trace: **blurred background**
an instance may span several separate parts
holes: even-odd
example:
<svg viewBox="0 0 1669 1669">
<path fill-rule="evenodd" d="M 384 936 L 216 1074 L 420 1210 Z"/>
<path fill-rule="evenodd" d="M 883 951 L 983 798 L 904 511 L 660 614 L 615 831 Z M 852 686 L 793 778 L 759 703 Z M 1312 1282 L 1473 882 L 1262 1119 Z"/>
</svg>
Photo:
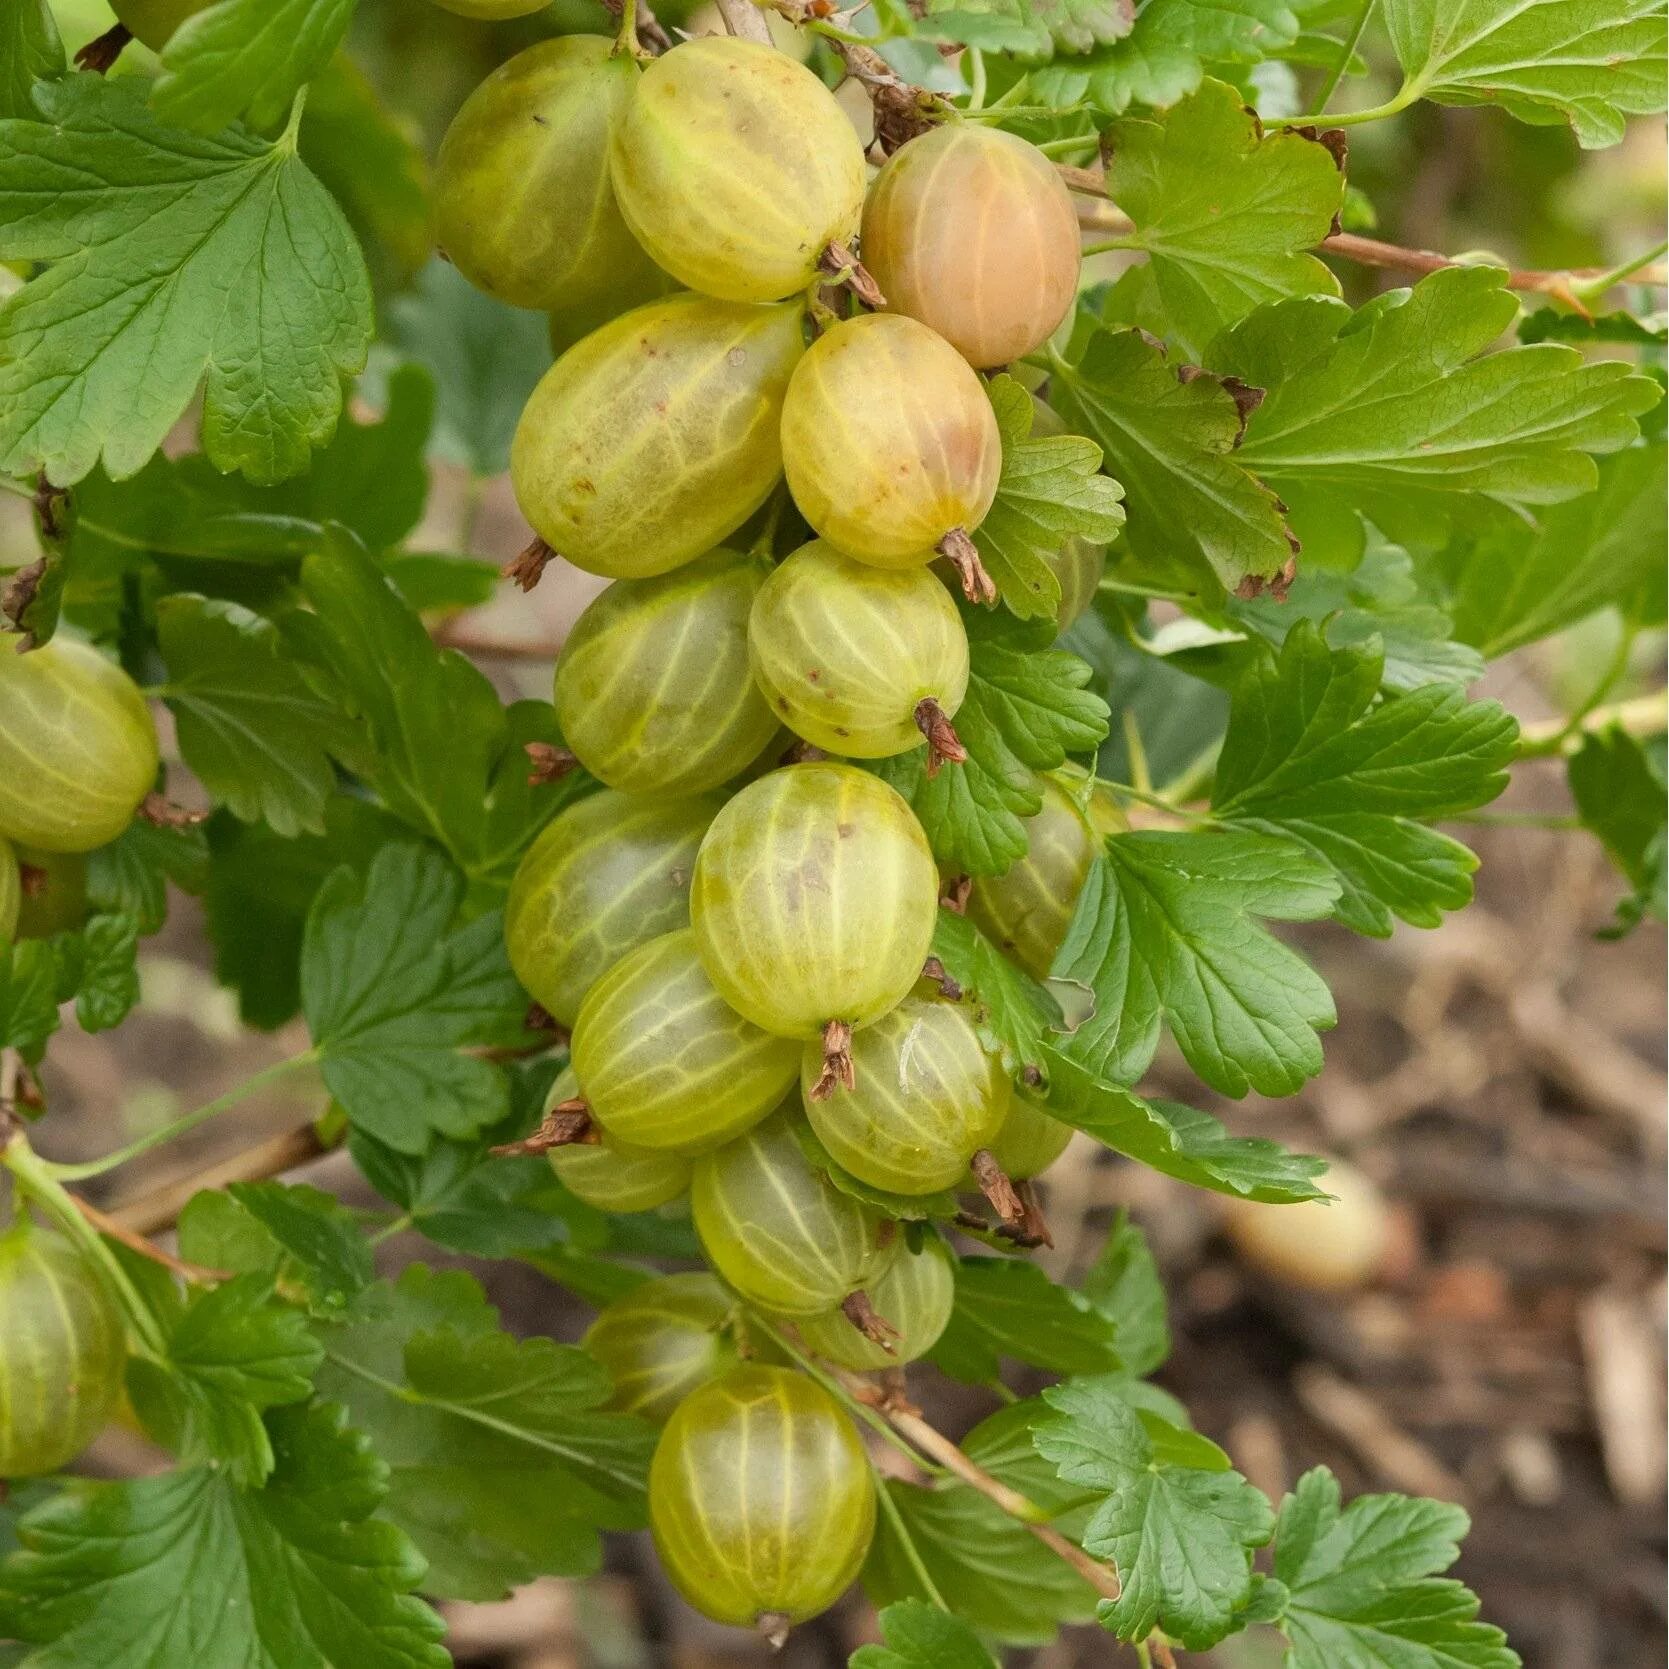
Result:
<svg viewBox="0 0 1669 1669">
<path fill-rule="evenodd" d="M 1524 765 L 1501 809 L 1525 821 L 1457 829 L 1482 855 L 1477 905 L 1433 933 L 1402 928 L 1384 944 L 1322 927 L 1293 935 L 1331 984 L 1340 1009 L 1323 1076 L 1291 1101 L 1220 1104 L 1162 1053 L 1152 1087 L 1213 1110 L 1235 1129 L 1351 1160 L 1389 1200 L 1386 1246 L 1371 1280 L 1330 1295 L 1270 1277 L 1235 1251 L 1213 1200 L 1078 1141 L 1047 1179 L 1051 1272 L 1070 1278 L 1094 1261 L 1113 1216 L 1127 1208 L 1150 1236 L 1171 1294 L 1174 1355 L 1158 1377 L 1259 1486 L 1277 1497 L 1310 1464 L 1333 1466 L 1348 1494 L 1387 1488 L 1464 1502 L 1475 1524 L 1458 1569 L 1532 1669 L 1643 1669 L 1664 1664 L 1664 930 L 1651 921 L 1623 942 L 1598 941 L 1623 886 L 1590 836 L 1535 827 L 1535 816 L 1569 810 L 1561 767 Z M 527 537 L 504 482 L 475 473 L 491 428 L 548 363 L 543 320 L 453 296 L 462 281 L 430 258 L 425 162 L 459 103 L 489 69 L 540 34 L 607 27 L 601 6 L 569 0 L 517 25 L 473 25 L 412 0 L 363 0 L 351 52 L 310 95 L 302 140 L 371 252 L 388 346 L 360 394 L 373 408 L 389 365 L 476 355 L 510 391 L 494 408 L 440 411 L 430 512 L 410 547 L 508 560 Z M 1663 122 L 1637 121 L 1619 148 L 1584 154 L 1565 130 L 1421 105 L 1398 120 L 1351 130 L 1352 230 L 1446 252 L 1487 251 L 1520 267 L 1610 266 L 1661 238 L 1665 189 Z M 167 930 L 142 948 L 145 1006 L 116 1033 L 89 1038 L 70 1025 L 54 1040 L 46 1067 L 56 1158 L 104 1151 L 205 1100 L 290 1048 L 293 1039 L 248 1033 L 214 977 L 199 904 L 177 896 Z M 481 1669 L 642 1669 L 763 1663 L 749 1640 L 696 1619 L 660 1578 L 643 1538 L 614 1537 L 605 1573 L 588 1583 L 539 1582 L 502 1605 L 450 1608 L 458 1662 Z M 551 662 L 570 622 L 601 583 L 556 563 L 529 597 L 499 586 L 490 602 L 446 619 L 439 634 L 474 651 L 505 693 L 547 695 Z M 1496 664 L 1477 688 L 1532 723 L 1581 709 L 1619 646 L 1620 623 L 1606 613 Z M 1115 698 L 1137 710 L 1156 778 L 1188 761 L 1222 715 L 1212 690 L 1155 669 L 1103 642 Z M 317 1110 L 317 1092 L 293 1083 L 122 1177 L 122 1196 L 145 1195 Z M 575 1339 L 594 1312 L 528 1267 L 499 1263 L 478 1268 L 513 1327 Z M 855 1601 L 796 1633 L 779 1661 L 788 1669 L 841 1664 L 866 1634 L 866 1608 Z M 989 1398 L 921 1369 L 911 1380 L 930 1417 L 955 1436 L 990 1410 Z M 1045 1669 L 1136 1661 L 1090 1627 L 1007 1661 Z M 1658 688 L 1665 650 L 1660 633 L 1633 645 L 1610 696 Z M 1257 1669 L 1279 1662 L 1278 1641 L 1253 1634 L 1188 1662 Z M 100 0 L 57 0 L 72 50 L 112 22 Z M 114 1432 L 92 1454 L 93 1469 L 123 1473 L 155 1464 L 136 1440 Z M 30 559 L 32 534 L 17 505 L 0 506 L 0 569 Z M 369 1202 L 340 1155 L 301 1174 Z M 460 1261 L 410 1237 L 384 1246 L 386 1263 Z M 1303 107 L 1279 65 L 1258 84 L 1268 109 Z M 1395 88 L 1382 68 L 1340 96 L 1351 105 L 1377 103 Z M 1347 296 L 1358 303 L 1395 276 L 1346 267 Z M 1662 293 L 1635 292 L 1639 309 L 1662 307 Z"/>
</svg>

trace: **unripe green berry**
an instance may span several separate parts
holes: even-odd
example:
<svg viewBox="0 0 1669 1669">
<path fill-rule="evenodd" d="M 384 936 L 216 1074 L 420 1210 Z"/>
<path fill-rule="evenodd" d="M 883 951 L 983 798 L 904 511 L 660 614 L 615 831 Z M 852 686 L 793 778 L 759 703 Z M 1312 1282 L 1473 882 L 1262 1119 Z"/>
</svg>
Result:
<svg viewBox="0 0 1669 1669">
<path fill-rule="evenodd" d="M 615 1388 L 610 1407 L 660 1423 L 666 1421 L 687 1395 L 739 1365 L 742 1359 L 727 1324 L 738 1309 L 737 1301 L 711 1274 L 700 1272 L 674 1274 L 647 1281 L 607 1305 L 584 1335 L 581 1345 L 609 1371 Z"/>
<path fill-rule="evenodd" d="M 598 1126 L 590 1133 L 598 1139 L 569 1143 L 550 1149 L 547 1157 L 556 1176 L 575 1197 L 599 1210 L 620 1213 L 635 1213 L 654 1209 L 686 1194 L 691 1180 L 691 1161 L 682 1155 L 662 1149 L 645 1148 L 617 1141 Z M 571 1066 L 561 1071 L 547 1096 L 543 1110 L 546 1114 L 581 1095 L 578 1080 Z"/>
<path fill-rule="evenodd" d="M 1013 1093 L 1008 1113 L 999 1132 L 989 1146 L 997 1165 L 1013 1182 L 1028 1180 L 1042 1174 L 1060 1157 L 1072 1140 L 1073 1127 L 1053 1117 L 1021 1087 Z"/>
<path fill-rule="evenodd" d="M 919 1359 L 938 1341 L 950 1319 L 955 1297 L 955 1257 L 946 1242 L 931 1233 L 918 1254 L 904 1250 L 868 1290 L 872 1308 L 897 1333 L 889 1348 L 869 1338 L 840 1310 L 801 1320 L 796 1324 L 806 1346 L 815 1354 L 856 1372 L 880 1371 Z"/>
</svg>

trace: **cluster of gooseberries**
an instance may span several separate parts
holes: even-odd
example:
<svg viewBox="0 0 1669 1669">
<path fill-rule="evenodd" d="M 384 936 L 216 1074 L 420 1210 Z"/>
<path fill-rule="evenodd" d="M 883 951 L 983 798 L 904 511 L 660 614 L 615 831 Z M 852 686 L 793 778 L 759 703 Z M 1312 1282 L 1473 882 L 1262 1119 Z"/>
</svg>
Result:
<svg viewBox="0 0 1669 1669">
<path fill-rule="evenodd" d="M 613 1212 L 663 1208 L 685 1198 L 711 1271 L 653 1280 L 605 1309 L 586 1342 L 614 1375 L 619 1406 L 665 1423 L 650 1477 L 651 1525 L 668 1574 L 695 1606 L 725 1622 L 783 1627 L 831 1604 L 861 1565 L 875 1521 L 874 1482 L 855 1430 L 824 1387 L 783 1362 L 781 1338 L 851 1372 L 891 1368 L 931 1349 L 951 1315 L 956 1257 L 932 1230 L 907 1236 L 877 1199 L 983 1187 L 1000 1210 L 1027 1210 L 1017 1191 L 1058 1157 L 1071 1133 L 1012 1083 L 963 1002 L 925 976 L 944 879 L 909 802 L 861 763 L 924 748 L 929 772 L 963 766 L 955 720 L 969 682 L 969 644 L 952 586 L 976 603 L 995 598 L 972 538 L 998 490 L 1002 442 L 982 375 L 1043 343 L 1072 305 L 1081 257 L 1071 201 L 1045 156 L 1016 137 L 956 119 L 902 146 L 873 176 L 852 123 L 821 79 L 789 55 L 740 39 L 695 37 L 646 63 L 597 36 L 545 41 L 501 66 L 467 101 L 443 141 L 437 174 L 439 239 L 458 270 L 489 294 L 552 314 L 557 359 L 529 398 L 512 446 L 512 485 L 538 538 L 518 576 L 532 584 L 551 552 L 612 582 L 575 623 L 554 675 L 564 755 L 604 785 L 554 817 L 525 856 L 507 899 L 506 938 L 518 977 L 572 1043 L 533 1147 L 580 1199 Z M 1050 784 L 1027 859 L 974 889 L 968 908 L 1006 951 L 1039 975 L 1049 966 L 1110 810 Z M 1058 557 L 1069 610 L 1088 602 L 1104 553 L 1071 544 Z M 813 537 L 778 556 L 797 517 Z"/>
</svg>

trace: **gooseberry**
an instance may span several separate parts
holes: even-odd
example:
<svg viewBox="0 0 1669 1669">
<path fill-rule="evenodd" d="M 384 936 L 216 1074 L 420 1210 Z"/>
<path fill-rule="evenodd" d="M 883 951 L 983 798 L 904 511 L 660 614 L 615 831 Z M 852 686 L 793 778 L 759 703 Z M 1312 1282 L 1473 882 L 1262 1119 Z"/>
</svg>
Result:
<svg viewBox="0 0 1669 1669">
<path fill-rule="evenodd" d="M 544 543 L 583 569 L 612 578 L 641 578 L 667 572 L 715 547 L 761 505 L 782 473 L 780 414 L 790 375 L 803 354 L 802 310 L 797 302 L 758 307 L 679 293 L 631 310 L 594 331 L 565 352 L 537 384 L 519 420 L 511 451 L 511 480 L 522 512 Z"/>
<path fill-rule="evenodd" d="M 1391 1245 L 1391 1217 L 1383 1193 L 1370 1177 L 1350 1163 L 1332 1158 L 1320 1185 L 1334 1198 L 1282 1205 L 1235 1198 L 1223 1203 L 1228 1236 L 1246 1261 L 1262 1272 L 1292 1285 L 1321 1292 L 1345 1292 L 1367 1285 L 1378 1275 Z"/>
<path fill-rule="evenodd" d="M 770 569 L 761 561 L 721 548 L 664 576 L 612 584 L 583 611 L 571 632 L 557 664 L 554 692 L 557 721 L 566 744 L 591 773 L 616 789 L 636 793 L 687 794 L 714 787 L 744 771 L 778 730 L 776 717 L 748 671 L 749 613 Z"/>
<path fill-rule="evenodd" d="M 895 1224 L 836 1186 L 809 1162 L 787 1114 L 779 1112 L 696 1162 L 691 1194 L 692 1216 L 705 1253 L 717 1273 L 746 1300 L 770 1312 L 791 1316 L 816 1315 L 839 1307 L 884 1271 L 899 1248 Z"/>
<path fill-rule="evenodd" d="M 936 1343 L 948 1324 L 954 1303 L 956 1258 L 947 1244 L 935 1234 L 929 1234 L 919 1253 L 901 1252 L 885 1272 L 876 1279 L 868 1292 L 875 1314 L 888 1324 L 896 1336 L 885 1345 L 869 1338 L 840 1310 L 796 1322 L 804 1343 L 814 1353 L 855 1371 L 873 1371 L 898 1366 L 920 1358 Z"/>
<path fill-rule="evenodd" d="M 587 991 L 600 975 L 638 945 L 689 923 L 688 886 L 700 841 L 722 801 L 713 795 L 674 800 L 648 800 L 605 790 L 570 805 L 547 825 L 523 857 L 512 880 L 505 908 L 506 943 L 511 964 L 520 982 L 557 1022 L 571 1029 Z"/>
<path fill-rule="evenodd" d="M 738 1626 L 757 1626 L 778 1642 L 789 1624 L 811 1617 L 833 1603 L 858 1574 L 872 1538 L 877 1507 L 872 1472 L 858 1433 L 834 1399 L 806 1375 L 779 1367 L 746 1364 L 690 1393 L 669 1418 L 652 1460 L 649 1483 L 650 1524 L 657 1553 L 670 1579 L 689 1603 L 714 1620 Z"/>
<path fill-rule="evenodd" d="M 126 828 L 140 803 L 153 786 L 158 764 L 157 734 L 145 698 L 123 670 L 90 646 L 60 636 L 24 654 L 16 637 L 0 643 L 0 710 L 6 714 L 0 729 L 0 834 L 14 842 L 58 852 L 84 852 L 110 842 Z"/>
<path fill-rule="evenodd" d="M 622 1143 L 602 1131 L 599 1125 L 587 1133 L 594 1139 L 564 1143 L 549 1150 L 548 1158 L 555 1175 L 576 1198 L 600 1210 L 621 1213 L 650 1211 L 685 1194 L 691 1179 L 691 1162 L 681 1154 Z M 560 1072 L 546 1098 L 543 1111 L 546 1115 L 581 1096 L 577 1076 L 571 1066 Z"/>
<path fill-rule="evenodd" d="M 754 601 L 748 627 L 749 659 L 754 678 L 779 716 L 798 736 L 829 752 L 857 758 L 884 758 L 928 742 L 933 770 L 943 758 L 966 758 L 950 722 L 962 703 L 969 677 L 969 644 L 958 612 L 943 584 L 926 568 L 887 571 L 852 560 L 820 539 L 795 550 L 770 576 Z"/>
<path fill-rule="evenodd" d="M 740 1306 L 709 1272 L 676 1273 L 645 1281 L 605 1307 L 582 1338 L 582 1346 L 609 1371 L 615 1387 L 611 1408 L 662 1423 L 688 1394 L 740 1364 L 742 1359 L 729 1326 Z"/>
<path fill-rule="evenodd" d="M 689 1154 L 705 1152 L 738 1135 L 775 1108 L 796 1077 L 800 1051 L 788 1040 L 768 1033 L 727 1006 L 702 967 L 692 930 L 684 929 L 654 939 L 623 958 L 594 984 L 581 1009 L 573 1031 L 571 1060 L 591 1115 L 607 1135 L 632 1145 Z"/>
<path fill-rule="evenodd" d="M 1008 1113 L 997 1135 L 988 1145 L 996 1164 L 1014 1182 L 1026 1181 L 1040 1175 L 1060 1157 L 1072 1139 L 1073 1127 L 1053 1117 L 1023 1088 L 1015 1088 Z"/>
<path fill-rule="evenodd" d="M 501 21 L 529 15 L 550 5 L 550 0 L 433 0 L 442 9 L 472 20 L 485 21 Z"/>
<path fill-rule="evenodd" d="M 863 150 L 845 113 L 815 73 L 769 45 L 719 36 L 686 40 L 645 67 L 613 138 L 612 179 L 621 210 L 638 239 L 659 264 L 692 289 L 731 301 L 768 302 L 807 290 L 830 243 L 849 244 L 859 225 L 866 179 Z"/>
</svg>

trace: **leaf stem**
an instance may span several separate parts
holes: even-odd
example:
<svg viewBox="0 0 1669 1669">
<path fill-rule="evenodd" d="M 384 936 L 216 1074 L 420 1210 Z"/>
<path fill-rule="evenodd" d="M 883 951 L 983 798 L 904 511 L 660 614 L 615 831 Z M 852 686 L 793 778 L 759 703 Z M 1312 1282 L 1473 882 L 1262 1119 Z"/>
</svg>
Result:
<svg viewBox="0 0 1669 1669">
<path fill-rule="evenodd" d="M 1129 234 L 1107 238 L 1084 246 L 1081 253 L 1086 258 L 1096 255 L 1117 251 L 1142 250 L 1146 247 L 1139 235 L 1133 232 Z"/>
<path fill-rule="evenodd" d="M 1329 127 L 1338 127 L 1360 125 L 1397 115 L 1419 100 L 1425 88 L 1417 79 L 1405 82 L 1397 94 L 1383 104 L 1358 110 L 1327 114 L 1325 119 Z M 1311 125 L 1316 119 L 1313 115 L 1266 118 L 1264 126 L 1271 128 L 1282 128 Z"/>
<path fill-rule="evenodd" d="M 1344 43 L 1339 57 L 1318 92 L 1315 102 L 1316 114 L 1310 119 L 1318 123 L 1322 121 L 1328 104 L 1337 90 L 1362 39 L 1374 9 L 1375 0 L 1364 0 L 1353 29 Z"/>
<path fill-rule="evenodd" d="M 1669 698 L 1660 690 L 1650 694 L 1592 708 L 1574 722 L 1561 718 L 1522 726 L 1516 757 L 1520 760 L 1559 757 L 1574 752 L 1584 736 L 1615 727 L 1637 738 L 1661 735 L 1669 728 Z"/>
<path fill-rule="evenodd" d="M 982 50 L 971 46 L 967 51 L 970 73 L 970 88 L 966 110 L 977 111 L 984 107 L 987 90 L 986 67 Z"/>
<path fill-rule="evenodd" d="M 1613 268 L 1590 277 L 1577 279 L 1570 286 L 1573 293 L 1583 301 L 1593 300 L 1669 253 L 1669 240 L 1664 240 L 1637 256 Z"/>
<path fill-rule="evenodd" d="M 104 1174 L 160 1146 L 172 1141 L 229 1110 L 251 1094 L 299 1068 L 314 1064 L 320 1056 L 317 1048 L 310 1048 L 252 1075 L 222 1095 L 125 1146 L 98 1159 L 79 1163 L 56 1164 L 45 1160 L 38 1161 L 59 1182 L 82 1180 Z"/>
</svg>

